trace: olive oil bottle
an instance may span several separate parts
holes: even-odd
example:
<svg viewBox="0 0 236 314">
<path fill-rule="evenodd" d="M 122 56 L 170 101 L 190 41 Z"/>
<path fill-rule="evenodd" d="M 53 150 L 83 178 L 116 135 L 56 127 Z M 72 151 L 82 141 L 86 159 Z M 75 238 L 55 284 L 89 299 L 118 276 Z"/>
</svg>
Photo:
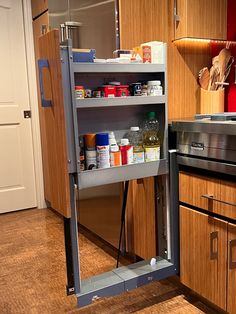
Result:
<svg viewBox="0 0 236 314">
<path fill-rule="evenodd" d="M 159 127 L 159 123 L 156 117 L 156 113 L 154 112 L 149 112 L 147 115 L 147 119 L 144 124 L 143 131 L 143 144 L 145 155 L 145 162 L 149 162 L 159 160 L 160 158 L 160 146 Z"/>
</svg>

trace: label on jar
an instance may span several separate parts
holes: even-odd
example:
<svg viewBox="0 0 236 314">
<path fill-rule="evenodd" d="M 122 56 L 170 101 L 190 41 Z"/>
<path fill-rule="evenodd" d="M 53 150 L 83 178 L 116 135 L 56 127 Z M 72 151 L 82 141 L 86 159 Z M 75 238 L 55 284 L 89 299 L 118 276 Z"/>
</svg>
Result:
<svg viewBox="0 0 236 314">
<path fill-rule="evenodd" d="M 110 166 L 110 160 L 109 145 L 106 145 L 102 146 L 97 146 L 97 164 L 98 168 L 109 168 Z"/>
<path fill-rule="evenodd" d="M 121 152 L 119 151 L 115 152 L 111 152 L 110 160 L 111 164 L 111 167 L 117 166 L 121 166 Z"/>
<path fill-rule="evenodd" d="M 145 150 L 145 161 L 148 162 L 155 161 L 160 159 L 160 147 L 156 146 L 152 147 L 146 147 Z"/>
<path fill-rule="evenodd" d="M 134 152 L 133 155 L 134 163 L 143 163 L 145 160 L 144 152 Z"/>
<path fill-rule="evenodd" d="M 86 150 L 85 154 L 86 156 L 86 170 L 91 170 L 96 168 L 97 167 L 96 150 Z"/>
</svg>

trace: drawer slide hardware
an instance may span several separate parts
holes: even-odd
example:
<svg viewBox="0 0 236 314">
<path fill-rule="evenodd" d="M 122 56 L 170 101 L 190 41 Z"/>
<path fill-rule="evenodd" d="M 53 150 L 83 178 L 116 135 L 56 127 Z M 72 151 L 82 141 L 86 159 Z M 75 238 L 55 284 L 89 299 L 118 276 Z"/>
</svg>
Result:
<svg viewBox="0 0 236 314">
<path fill-rule="evenodd" d="M 215 232 L 211 232 L 210 235 L 210 259 L 213 260 L 218 259 L 218 235 L 218 231 L 213 231 Z M 214 249 L 214 241 L 217 240 L 217 249 L 215 252 Z"/>
<path fill-rule="evenodd" d="M 228 202 L 214 198 L 214 197 L 213 195 L 205 194 L 200 196 L 203 198 L 207 198 L 205 199 L 211 200 L 222 203 L 223 204 L 224 204 L 236 207 L 236 204 L 234 203 Z"/>
<path fill-rule="evenodd" d="M 232 240 L 229 242 L 230 250 L 229 265 L 230 269 L 236 269 L 236 261 L 233 261 L 233 248 L 236 247 L 236 239 L 234 240 Z"/>
</svg>

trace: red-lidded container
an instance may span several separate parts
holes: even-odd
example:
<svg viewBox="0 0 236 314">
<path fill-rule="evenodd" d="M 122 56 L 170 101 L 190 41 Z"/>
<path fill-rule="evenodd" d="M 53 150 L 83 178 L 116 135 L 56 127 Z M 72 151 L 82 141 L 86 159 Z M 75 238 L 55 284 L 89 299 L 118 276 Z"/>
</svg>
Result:
<svg viewBox="0 0 236 314">
<path fill-rule="evenodd" d="M 129 96 L 129 88 L 128 90 L 129 86 L 127 85 L 118 85 L 120 86 L 116 86 L 116 97 L 124 97 Z"/>
<path fill-rule="evenodd" d="M 115 86 L 107 85 L 103 85 L 103 86 L 98 89 L 100 89 L 102 93 L 102 97 L 115 97 L 116 95 L 116 90 Z"/>
</svg>

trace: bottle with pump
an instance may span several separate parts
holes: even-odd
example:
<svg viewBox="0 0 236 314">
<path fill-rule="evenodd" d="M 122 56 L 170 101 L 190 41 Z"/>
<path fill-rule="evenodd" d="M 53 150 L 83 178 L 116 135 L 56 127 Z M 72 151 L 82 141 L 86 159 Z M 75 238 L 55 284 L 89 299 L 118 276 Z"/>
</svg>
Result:
<svg viewBox="0 0 236 314">
<path fill-rule="evenodd" d="M 160 159 L 160 146 L 159 127 L 159 123 L 156 117 L 156 113 L 154 112 L 149 112 L 147 115 L 147 119 L 144 124 L 143 133 L 143 143 L 145 155 L 145 161 L 148 162 L 155 161 Z"/>
</svg>

